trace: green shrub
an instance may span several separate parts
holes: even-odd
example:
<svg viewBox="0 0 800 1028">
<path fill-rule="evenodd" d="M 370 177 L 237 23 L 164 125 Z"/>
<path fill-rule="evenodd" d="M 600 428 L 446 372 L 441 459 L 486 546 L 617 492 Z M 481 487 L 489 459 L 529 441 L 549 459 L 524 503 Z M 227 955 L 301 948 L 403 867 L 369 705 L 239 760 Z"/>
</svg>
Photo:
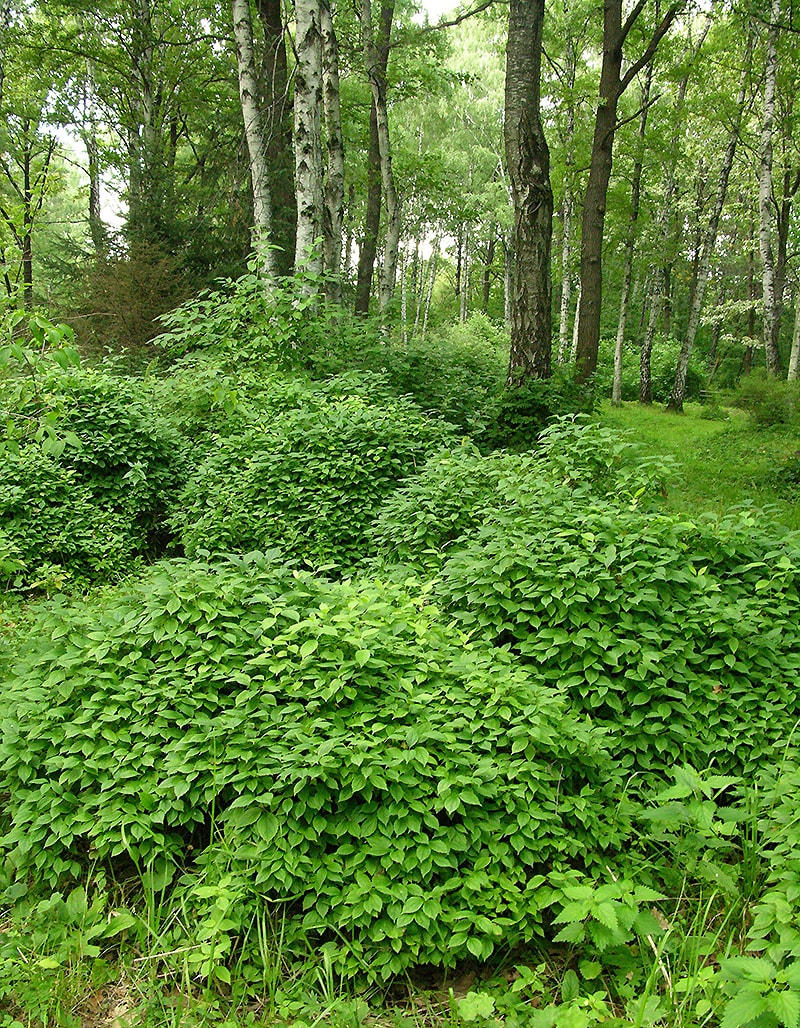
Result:
<svg viewBox="0 0 800 1028">
<path fill-rule="evenodd" d="M 554 419 L 581 412 L 590 414 L 594 407 L 594 391 L 591 385 L 579 383 L 558 371 L 554 376 L 548 379 L 533 379 L 517 387 L 503 390 L 495 399 L 494 406 L 489 423 L 476 442 L 483 450 L 501 448 L 517 451 L 532 450 L 541 431 Z"/>
<path fill-rule="evenodd" d="M 795 382 L 786 382 L 767 375 L 764 370 L 757 370 L 741 378 L 731 398 L 732 405 L 747 411 L 752 421 L 756 426 L 764 428 L 776 425 L 788 425 L 797 424 L 800 419 L 800 385 Z"/>
<path fill-rule="evenodd" d="M 27 572 L 18 570 L 14 580 L 17 585 L 30 585 L 30 575 L 45 563 L 61 564 L 71 576 L 97 578 L 119 573 L 135 555 L 153 555 L 166 545 L 164 517 L 170 495 L 178 486 L 183 473 L 179 436 L 147 407 L 140 384 L 100 370 L 43 367 L 33 389 L 15 392 L 5 410 L 6 430 L 1 443 L 7 454 L 0 473 L 0 510 L 8 536 L 19 549 Z"/>
<path fill-rule="evenodd" d="M 576 708 L 608 726 L 621 763 L 639 772 L 659 771 L 678 762 L 738 771 L 772 758 L 790 734 L 800 713 L 795 686 L 800 667 L 800 635 L 796 617 L 800 544 L 796 535 L 783 538 L 742 514 L 728 521 L 694 523 L 564 491 L 545 504 L 520 502 L 506 512 L 498 512 L 445 562 L 436 593 L 466 630 L 509 648 L 548 682 L 567 689 Z"/>
<path fill-rule="evenodd" d="M 424 417 L 412 405 L 398 401 L 384 407 L 372 407 L 356 396 L 329 397 L 322 392 L 307 394 L 313 401 L 275 415 L 267 422 L 223 439 L 188 483 L 172 521 L 188 556 L 202 549 L 214 552 L 242 552 L 280 544 L 286 553 L 318 561 L 353 562 L 363 557 L 367 530 L 377 506 L 401 479 L 413 473 L 431 453 L 452 440 L 452 430 L 445 423 Z"/>
<path fill-rule="evenodd" d="M 495 511 L 507 495 L 509 480 L 522 484 L 542 472 L 532 456 L 500 453 L 484 456 L 471 444 L 466 442 L 458 449 L 443 452 L 432 457 L 420 471 L 388 496 L 381 506 L 369 531 L 371 546 L 386 561 L 428 570 L 439 566 L 451 546 L 478 527 L 486 513 Z"/>
<path fill-rule="evenodd" d="M 25 661 L 4 692 L 0 778 L 9 826 L 1 844 L 20 881 L 31 873 L 51 883 L 80 874 L 87 863 L 125 856 L 165 881 L 172 866 L 198 863 L 198 877 L 183 878 L 181 892 L 196 924 L 209 915 L 223 888 L 238 899 L 231 929 L 268 903 L 284 912 L 286 949 L 327 942 L 338 966 L 348 973 L 394 974 L 415 963 L 450 965 L 537 937 L 549 894 L 544 878 L 551 868 L 594 866 L 619 845 L 619 776 L 592 727 L 567 713 L 563 699 L 517 667 L 509 655 L 473 645 L 443 621 L 420 592 L 376 583 L 330 583 L 284 569 L 279 555 L 213 564 L 174 562 L 152 572 L 142 583 L 97 602 L 58 611 L 43 618 Z"/>
<path fill-rule="evenodd" d="M 7 587 L 30 590 L 55 585 L 58 578 L 64 584 L 71 579 L 105 579 L 123 574 L 132 567 L 139 541 L 127 514 L 107 509 L 99 502 L 75 470 L 34 448 L 30 448 L 19 454 L 7 453 L 0 465 L 0 516 L 4 531 L 0 539 L 0 583 Z"/>
<path fill-rule="evenodd" d="M 541 434 L 537 448 L 530 454 L 496 452 L 484 456 L 471 444 L 433 456 L 417 476 L 404 483 L 384 501 L 370 530 L 371 540 L 382 560 L 429 571 L 438 567 L 451 551 L 474 534 L 481 524 L 498 515 L 510 514 L 519 506 L 525 511 L 564 501 L 575 494 L 586 496 L 613 496 L 641 506 L 663 497 L 672 467 L 670 458 L 645 457 L 626 434 L 587 420 L 584 415 L 557 420 Z"/>
<path fill-rule="evenodd" d="M 507 339 L 483 314 L 474 314 L 465 323 L 452 326 L 423 341 L 413 339 L 405 346 L 398 343 L 381 347 L 371 358 L 396 394 L 409 396 L 425 411 L 444 418 L 468 434 L 477 435 L 484 430 L 493 412 L 494 397 L 502 390 L 507 366 Z"/>
</svg>

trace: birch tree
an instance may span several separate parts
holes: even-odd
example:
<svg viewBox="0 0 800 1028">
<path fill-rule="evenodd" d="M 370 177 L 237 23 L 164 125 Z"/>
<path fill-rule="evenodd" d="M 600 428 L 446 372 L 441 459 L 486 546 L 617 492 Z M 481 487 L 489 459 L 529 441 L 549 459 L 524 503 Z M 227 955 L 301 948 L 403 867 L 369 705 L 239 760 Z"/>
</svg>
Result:
<svg viewBox="0 0 800 1028">
<path fill-rule="evenodd" d="M 700 321 L 712 257 L 716 242 L 718 228 L 727 193 L 728 183 L 740 137 L 746 106 L 747 91 L 752 53 L 752 37 L 749 35 L 740 76 L 740 83 L 729 129 L 727 144 L 719 171 L 716 193 L 705 231 L 698 266 L 697 279 L 685 333 L 678 358 L 673 386 L 667 409 L 682 413 L 689 362 Z"/>
<path fill-rule="evenodd" d="M 267 143 L 259 100 L 259 92 L 256 72 L 250 0 L 232 0 L 233 31 L 236 49 L 238 72 L 239 93 L 248 151 L 253 200 L 253 247 L 263 274 L 268 278 L 273 276 L 275 268 L 272 248 L 272 206 L 267 159 Z"/>
<path fill-rule="evenodd" d="M 297 227 L 295 257 L 296 266 L 304 265 L 312 276 L 319 275 L 322 269 L 322 256 L 318 246 L 322 236 L 323 189 L 323 169 L 321 127 L 321 113 L 323 108 L 321 15 L 319 0 L 295 0 L 296 26 L 296 58 L 294 103 L 295 183 L 297 202 Z"/>
<path fill-rule="evenodd" d="M 326 291 L 329 301 L 337 303 L 341 301 L 341 275 L 345 178 L 344 148 L 341 119 L 338 46 L 331 13 L 330 0 L 320 0 L 324 112 L 327 131 L 327 174 L 324 190 L 323 225 L 323 262 L 326 275 Z"/>
<path fill-rule="evenodd" d="M 772 239 L 773 205 L 773 138 L 775 115 L 775 97 L 778 63 L 778 22 L 780 14 L 780 0 L 771 0 L 766 48 L 764 91 L 760 142 L 759 183 L 759 249 L 762 266 L 763 332 L 767 369 L 770 375 L 777 376 L 780 371 L 780 360 L 777 343 L 778 333 L 774 259 Z"/>
</svg>

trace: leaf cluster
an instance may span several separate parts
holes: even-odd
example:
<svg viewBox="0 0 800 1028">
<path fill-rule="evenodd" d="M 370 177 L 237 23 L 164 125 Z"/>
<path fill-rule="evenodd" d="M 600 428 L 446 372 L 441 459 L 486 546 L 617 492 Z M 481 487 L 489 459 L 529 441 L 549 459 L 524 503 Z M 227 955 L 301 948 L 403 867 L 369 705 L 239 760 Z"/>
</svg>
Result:
<svg viewBox="0 0 800 1028">
<path fill-rule="evenodd" d="M 374 582 L 335 583 L 287 572 L 274 554 L 242 561 L 166 564 L 142 582 L 97 603 L 56 611 L 40 623 L 37 645 L 7 687 L 0 758 L 0 787 L 9 796 L 3 848 L 21 880 L 31 872 L 52 882 L 80 874 L 86 863 L 126 855 L 141 867 L 197 866 L 178 885 L 202 922 L 225 875 L 246 908 L 267 903 L 283 908 L 292 947 L 304 936 L 328 943 L 338 966 L 353 974 L 367 964 L 383 978 L 416 963 L 451 964 L 469 955 L 486 960 L 496 948 L 533 939 L 541 932 L 545 876 L 551 867 L 590 866 L 621 841 L 617 810 L 618 776 L 595 729 L 570 713 L 564 699 L 499 652 L 475 645 L 448 629 L 422 592 Z"/>
</svg>

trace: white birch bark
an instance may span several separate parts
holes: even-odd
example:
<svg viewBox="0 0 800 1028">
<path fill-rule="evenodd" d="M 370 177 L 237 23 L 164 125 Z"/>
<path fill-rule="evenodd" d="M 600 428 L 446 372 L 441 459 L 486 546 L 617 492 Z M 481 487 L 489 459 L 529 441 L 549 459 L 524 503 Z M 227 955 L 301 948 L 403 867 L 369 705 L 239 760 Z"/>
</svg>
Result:
<svg viewBox="0 0 800 1028">
<path fill-rule="evenodd" d="M 239 93 L 248 151 L 253 200 L 254 223 L 252 237 L 252 243 L 262 275 L 266 278 L 272 277 L 274 270 L 272 252 L 270 248 L 272 223 L 272 207 L 266 153 L 266 138 L 259 103 L 250 4 L 250 0 L 232 0 L 233 29 L 237 60 Z"/>
<path fill-rule="evenodd" d="M 575 308 L 571 346 L 570 359 L 570 363 L 574 364 L 577 356 L 579 332 L 580 312 L 582 293 L 582 286 L 580 280 L 578 285 Z"/>
<path fill-rule="evenodd" d="M 425 297 L 423 319 L 421 337 L 424 342 L 426 334 L 431 303 L 436 277 L 440 243 L 440 238 L 437 236 L 433 241 L 430 259 L 429 276 Z"/>
<path fill-rule="evenodd" d="M 778 376 L 780 369 L 779 355 L 775 343 L 776 296 L 775 291 L 775 269 L 772 242 L 772 191 L 773 137 L 775 117 L 775 95 L 778 59 L 777 55 L 778 21 L 780 10 L 780 0 L 771 0 L 765 67 L 764 101 L 762 114 L 759 175 L 759 248 L 762 264 L 763 330 L 767 368 L 769 375 Z"/>
<path fill-rule="evenodd" d="M 332 20 L 330 0 L 320 0 L 320 22 L 322 41 L 322 68 L 324 111 L 327 134 L 327 177 L 324 189 L 323 236 L 323 262 L 326 275 L 326 294 L 329 300 L 338 304 L 341 300 L 341 276 L 345 179 L 343 134 L 341 120 L 338 45 Z"/>
<path fill-rule="evenodd" d="M 795 293 L 795 314 L 792 341 L 787 378 L 790 381 L 796 381 L 800 376 L 800 288 Z"/>
<path fill-rule="evenodd" d="M 309 292 L 316 291 L 315 277 L 320 275 L 322 268 L 322 256 L 318 246 L 322 235 L 323 199 L 323 169 L 321 135 L 321 112 L 323 108 L 322 65 L 322 44 L 319 0 L 295 0 L 296 30 L 296 58 L 294 104 L 295 130 L 295 178 L 297 201 L 297 226 L 295 260 L 295 267 L 305 267 L 309 276 L 304 287 Z"/>
</svg>

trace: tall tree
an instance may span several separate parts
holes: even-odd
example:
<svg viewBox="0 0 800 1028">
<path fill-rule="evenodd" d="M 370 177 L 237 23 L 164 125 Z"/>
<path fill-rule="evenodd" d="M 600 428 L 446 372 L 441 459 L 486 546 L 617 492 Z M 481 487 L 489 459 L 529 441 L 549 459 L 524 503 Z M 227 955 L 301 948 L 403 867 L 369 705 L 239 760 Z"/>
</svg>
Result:
<svg viewBox="0 0 800 1028">
<path fill-rule="evenodd" d="M 329 301 L 337 303 L 341 301 L 341 272 L 343 237 L 345 169 L 343 136 L 341 119 L 338 44 L 334 28 L 330 0 L 321 0 L 320 5 L 322 44 L 322 59 L 324 110 L 327 133 L 327 173 L 324 190 L 323 226 L 323 261 L 326 274 L 326 291 Z"/>
<path fill-rule="evenodd" d="M 395 287 L 401 226 L 401 210 L 393 170 L 386 90 L 386 79 L 385 66 L 373 30 L 371 8 L 371 0 L 362 0 L 360 11 L 364 56 L 374 109 L 380 167 L 381 185 L 386 206 L 387 219 L 384 248 L 383 272 L 380 287 L 380 306 L 382 311 L 386 310 L 392 302 Z M 389 27 L 392 19 L 393 4 L 391 0 L 387 13 Z"/>
<path fill-rule="evenodd" d="M 258 72 L 262 110 L 262 120 L 266 136 L 266 157 L 272 206 L 272 239 L 274 246 L 273 258 L 276 273 L 281 276 L 290 275 L 293 268 L 297 217 L 297 209 L 294 183 L 293 112 L 288 70 L 286 46 L 286 32 L 282 17 L 281 0 L 255 0 L 262 31 L 263 43 Z"/>
<path fill-rule="evenodd" d="M 271 278 L 275 270 L 272 246 L 272 205 L 267 158 L 267 142 L 261 111 L 255 61 L 250 0 L 232 0 L 233 29 L 238 67 L 239 92 L 248 150 L 253 199 L 253 245 L 262 273 Z"/>
<path fill-rule="evenodd" d="M 594 136 L 582 220 L 581 257 L 581 301 L 579 311 L 577 362 L 579 379 L 586 380 L 596 371 L 599 343 L 602 294 L 602 254 L 606 203 L 613 162 L 613 147 L 617 124 L 617 112 L 620 98 L 639 72 L 651 61 L 661 40 L 667 32 L 683 6 L 682 2 L 672 4 L 652 33 L 643 53 L 623 74 L 624 46 L 634 26 L 647 5 L 647 0 L 639 0 L 623 23 L 622 0 L 604 0 L 603 51 L 600 80 L 600 99 L 596 110 Z"/>
<path fill-rule="evenodd" d="M 752 38 L 749 34 L 742 67 L 739 88 L 728 133 L 727 145 L 718 174 L 716 194 L 704 234 L 698 265 L 697 279 L 686 328 L 676 366 L 675 378 L 667 408 L 682 413 L 688 367 L 700 321 L 708 278 L 719 225 L 727 193 L 728 184 L 739 140 L 746 107 L 747 90 L 752 52 Z"/>
<path fill-rule="evenodd" d="M 506 65 L 504 138 L 514 217 L 513 241 L 514 261 L 511 301 L 511 345 L 507 386 L 517 386 L 531 378 L 547 378 L 551 372 L 551 278 L 550 265 L 552 230 L 553 197 L 549 173 L 549 151 L 542 127 L 540 89 L 544 0 L 510 0 Z"/>
<path fill-rule="evenodd" d="M 772 239 L 773 207 L 773 139 L 775 116 L 775 96 L 778 66 L 778 35 L 781 0 L 771 0 L 766 50 L 764 92 L 761 129 L 759 175 L 759 248 L 762 265 L 763 329 L 767 368 L 770 375 L 777 376 L 780 371 L 780 358 L 777 344 L 779 327 L 775 283 L 775 264 Z"/>
<path fill-rule="evenodd" d="M 319 0 L 295 0 L 296 28 L 296 60 L 294 105 L 295 127 L 295 184 L 297 199 L 297 228 L 295 258 L 296 267 L 304 263 L 312 274 L 322 272 L 322 256 L 318 246 L 322 238 L 323 174 L 321 115 L 323 104 L 322 67 L 322 38 Z"/>
</svg>

